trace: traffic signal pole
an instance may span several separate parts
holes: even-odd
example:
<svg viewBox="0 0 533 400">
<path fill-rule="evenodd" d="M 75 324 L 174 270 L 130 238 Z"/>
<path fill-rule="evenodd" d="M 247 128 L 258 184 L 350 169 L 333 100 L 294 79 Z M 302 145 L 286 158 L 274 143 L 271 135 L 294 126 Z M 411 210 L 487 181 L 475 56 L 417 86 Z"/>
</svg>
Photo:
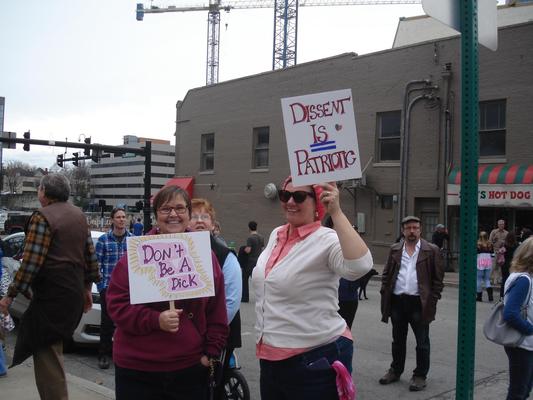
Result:
<svg viewBox="0 0 533 400">
<path fill-rule="evenodd" d="M 98 144 L 89 144 L 76 142 L 45 140 L 35 139 L 13 138 L 6 138 L 0 137 L 0 143 L 4 142 L 7 143 L 20 143 L 28 146 L 33 145 L 51 146 L 60 147 L 76 148 L 86 150 L 86 149 L 91 150 L 116 154 L 123 154 L 130 153 L 145 156 L 145 147 L 137 148 L 118 146 L 113 146 Z"/>
<path fill-rule="evenodd" d="M 151 221 L 150 214 L 151 206 L 150 208 L 151 188 L 151 152 L 152 144 L 150 140 L 145 143 L 145 165 L 144 188 L 144 203 L 143 207 L 144 233 L 145 233 L 151 229 Z"/>
<path fill-rule="evenodd" d="M 477 0 L 460 0 L 461 40 L 461 63 L 462 67 L 461 88 L 461 162 L 460 227 L 460 258 L 459 317 L 457 351 L 456 386 L 456 400 L 473 400 L 475 359 L 476 311 L 476 267 L 477 250 L 476 246 L 478 219 L 478 158 L 479 154 L 478 141 L 478 75 Z"/>
<path fill-rule="evenodd" d="M 130 153 L 132 154 L 144 156 L 145 160 L 144 185 L 144 194 L 143 221 L 146 232 L 151 228 L 150 208 L 151 186 L 151 157 L 152 145 L 151 141 L 146 141 L 144 147 L 138 148 L 85 143 L 62 141 L 43 140 L 24 138 L 6 138 L 0 136 L 0 143 L 22 143 L 29 152 L 30 145 L 36 145 L 62 147 L 83 149 L 83 152 L 92 150 L 103 157 L 107 157 L 103 152 L 118 155 Z M 88 158 L 78 156 L 78 160 Z"/>
</svg>

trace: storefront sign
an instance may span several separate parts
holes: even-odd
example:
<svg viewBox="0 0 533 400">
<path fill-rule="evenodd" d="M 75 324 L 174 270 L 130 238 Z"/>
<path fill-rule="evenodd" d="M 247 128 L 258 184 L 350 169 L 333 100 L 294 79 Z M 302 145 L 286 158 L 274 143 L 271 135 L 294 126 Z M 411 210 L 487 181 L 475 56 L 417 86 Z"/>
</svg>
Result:
<svg viewBox="0 0 533 400">
<path fill-rule="evenodd" d="M 478 185 L 478 205 L 488 207 L 494 206 L 515 207 L 533 207 L 533 185 Z M 448 184 L 447 195 L 447 204 L 450 206 L 456 206 L 460 205 L 460 185 L 454 184 Z"/>
<path fill-rule="evenodd" d="M 294 186 L 308 185 L 318 183 L 352 179 L 361 177 L 360 157 L 357 138 L 352 95 L 350 89 L 341 90 L 281 99 L 285 131 L 292 178 Z"/>
<path fill-rule="evenodd" d="M 214 292 L 214 287 L 210 241 L 208 232 L 187 233 L 128 237 L 127 242 L 130 296 L 130 303 L 134 304 L 213 296 Z"/>
</svg>

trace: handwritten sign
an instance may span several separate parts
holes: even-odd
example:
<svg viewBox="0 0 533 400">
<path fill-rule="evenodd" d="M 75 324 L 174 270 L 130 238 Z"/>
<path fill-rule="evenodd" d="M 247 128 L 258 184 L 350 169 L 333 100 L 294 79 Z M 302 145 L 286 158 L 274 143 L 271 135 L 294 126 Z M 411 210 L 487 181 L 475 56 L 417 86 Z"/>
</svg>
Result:
<svg viewBox="0 0 533 400">
<path fill-rule="evenodd" d="M 309 185 L 316 183 L 350 179 L 361 177 L 360 159 L 353 106 L 353 98 L 350 89 L 334 91 L 281 99 L 282 108 L 292 179 L 295 186 Z"/>
<path fill-rule="evenodd" d="M 213 296 L 214 296 L 214 287 L 209 232 L 186 233 L 127 237 L 127 244 L 129 271 L 130 303 L 134 304 Z"/>
</svg>

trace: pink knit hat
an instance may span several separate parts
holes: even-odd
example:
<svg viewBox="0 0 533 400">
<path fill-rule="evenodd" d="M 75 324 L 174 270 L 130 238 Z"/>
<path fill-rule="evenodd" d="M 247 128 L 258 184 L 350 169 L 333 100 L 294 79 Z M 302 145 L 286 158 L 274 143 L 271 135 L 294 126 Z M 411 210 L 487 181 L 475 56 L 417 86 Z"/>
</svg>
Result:
<svg viewBox="0 0 533 400">
<path fill-rule="evenodd" d="M 320 222 L 323 218 L 325 214 L 325 209 L 323 204 L 320 200 L 320 195 L 323 191 L 322 187 L 317 185 L 311 185 L 312 188 L 315 195 L 316 212 L 315 217 L 315 221 L 320 220 Z M 285 190 L 287 186 L 291 181 L 292 183 L 292 176 L 289 175 L 284 181 L 281 186 L 282 189 Z"/>
</svg>

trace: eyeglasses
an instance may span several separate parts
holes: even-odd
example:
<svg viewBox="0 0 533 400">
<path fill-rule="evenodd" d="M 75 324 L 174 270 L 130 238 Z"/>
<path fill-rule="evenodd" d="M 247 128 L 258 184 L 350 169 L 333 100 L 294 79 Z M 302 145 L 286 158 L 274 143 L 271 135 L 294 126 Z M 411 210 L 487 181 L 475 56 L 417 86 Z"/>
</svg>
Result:
<svg viewBox="0 0 533 400">
<path fill-rule="evenodd" d="M 191 220 L 194 220 L 207 221 L 211 219 L 211 216 L 208 214 L 192 214 L 191 216 Z"/>
<path fill-rule="evenodd" d="M 181 215 L 186 213 L 188 207 L 179 205 L 181 206 L 173 207 L 164 207 L 157 210 L 157 212 L 163 215 L 170 215 L 173 210 L 176 214 Z"/>
<path fill-rule="evenodd" d="M 278 193 L 279 198 L 281 202 L 285 203 L 289 201 L 291 197 L 293 198 L 296 203 L 302 203 L 306 200 L 307 196 L 314 198 L 315 196 L 316 195 L 312 192 L 302 191 L 298 191 L 292 192 L 285 190 L 279 190 Z"/>
</svg>

